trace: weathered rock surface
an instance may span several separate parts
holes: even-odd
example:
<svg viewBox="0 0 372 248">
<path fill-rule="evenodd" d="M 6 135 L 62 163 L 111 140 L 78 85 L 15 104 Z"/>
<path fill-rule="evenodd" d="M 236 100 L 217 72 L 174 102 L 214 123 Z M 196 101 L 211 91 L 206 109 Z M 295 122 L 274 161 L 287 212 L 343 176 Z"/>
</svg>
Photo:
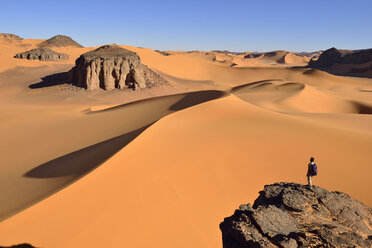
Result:
<svg viewBox="0 0 372 248">
<path fill-rule="evenodd" d="M 57 35 L 43 42 L 38 45 L 40 47 L 65 47 L 70 46 L 82 48 L 84 47 L 78 43 L 71 38 L 67 36 L 61 35 Z"/>
<path fill-rule="evenodd" d="M 326 68 L 331 66 L 335 64 L 350 64 L 354 65 L 367 63 L 372 61 L 372 49 L 354 50 L 340 50 L 333 47 L 325 51 L 319 56 L 318 60 L 311 60 L 308 65 L 309 67 L 316 68 Z"/>
<path fill-rule="evenodd" d="M 0 41 L 8 41 L 10 42 L 15 41 L 19 41 L 23 39 L 18 36 L 14 34 L 4 33 L 0 33 Z"/>
<path fill-rule="evenodd" d="M 82 55 L 76 60 L 76 64 L 72 71 L 72 83 L 90 90 L 103 89 L 107 90 L 128 88 L 137 89 L 160 85 L 168 84 L 168 82 L 146 66 L 141 63 L 139 56 L 135 53 L 115 45 L 106 45 Z"/>
<path fill-rule="evenodd" d="M 311 189 L 303 185 L 292 183 L 277 183 L 272 185 L 266 185 L 252 206 L 249 204 L 240 206 L 231 217 L 226 218 L 220 225 L 224 248 L 263 247 L 372 247 L 372 209 L 344 193 L 338 192 L 331 192 L 316 186 Z"/>
<path fill-rule="evenodd" d="M 48 48 L 36 48 L 38 49 L 34 49 L 21 53 L 20 53 L 14 56 L 14 58 L 26 59 L 33 60 L 48 61 L 52 61 L 68 59 L 69 56 L 65 54 L 61 53 L 58 53 Z"/>
</svg>

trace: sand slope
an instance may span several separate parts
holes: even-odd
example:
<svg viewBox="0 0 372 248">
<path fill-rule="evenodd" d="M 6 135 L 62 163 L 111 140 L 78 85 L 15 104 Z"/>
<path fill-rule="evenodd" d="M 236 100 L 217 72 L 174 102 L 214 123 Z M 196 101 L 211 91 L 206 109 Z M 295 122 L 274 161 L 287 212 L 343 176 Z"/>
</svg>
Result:
<svg viewBox="0 0 372 248">
<path fill-rule="evenodd" d="M 48 247 L 117 246 L 145 247 L 150 245 L 168 247 L 215 247 L 220 245 L 218 224 L 222 216 L 231 212 L 231 205 L 235 206 L 244 200 L 253 200 L 262 185 L 272 181 L 285 180 L 305 182 L 305 167 L 303 158 L 314 154 L 317 158 L 322 175 L 314 180 L 319 185 L 348 192 L 360 199 L 368 199 L 369 193 L 363 190 L 369 187 L 370 161 L 369 148 L 372 144 L 371 135 L 361 134 L 311 123 L 304 120 L 273 113 L 255 107 L 232 97 L 200 105 L 167 117 L 152 126 L 125 148 L 87 176 L 57 194 L 4 222 L 0 226 L 0 232 L 5 234 L 1 242 L 10 243 L 26 241 L 36 245 Z M 350 175 L 347 164 L 355 163 L 355 158 L 365 158 L 359 164 L 357 171 Z M 339 156 L 339 150 L 343 150 L 343 157 Z"/>
</svg>

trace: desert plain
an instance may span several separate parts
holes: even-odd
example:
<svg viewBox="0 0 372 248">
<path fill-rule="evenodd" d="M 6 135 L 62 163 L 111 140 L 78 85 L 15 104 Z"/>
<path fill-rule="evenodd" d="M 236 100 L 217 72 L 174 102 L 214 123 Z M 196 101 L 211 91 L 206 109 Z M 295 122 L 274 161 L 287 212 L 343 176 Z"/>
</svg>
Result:
<svg viewBox="0 0 372 248">
<path fill-rule="evenodd" d="M 0 45 L 0 244 L 8 246 L 21 243 L 28 243 L 40 247 L 223 247 L 218 224 L 240 204 L 253 201 L 264 185 L 282 181 L 306 184 L 307 162 L 313 156 L 320 172 L 313 180 L 314 184 L 330 190 L 342 191 L 371 207 L 372 169 L 372 82 L 371 73 L 357 77 L 341 76 L 306 67 L 311 58 L 305 55 L 282 51 L 250 56 L 251 53 L 232 53 L 224 51 L 160 51 L 124 45 L 119 46 L 137 53 L 143 63 L 168 81 L 170 84 L 138 90 L 87 90 L 66 83 L 66 75 L 80 55 L 98 47 L 56 46 L 52 50 L 69 55 L 68 60 L 44 61 L 14 58 L 15 54 L 36 48 L 45 40 L 31 39 L 10 40 L 2 39 Z"/>
</svg>

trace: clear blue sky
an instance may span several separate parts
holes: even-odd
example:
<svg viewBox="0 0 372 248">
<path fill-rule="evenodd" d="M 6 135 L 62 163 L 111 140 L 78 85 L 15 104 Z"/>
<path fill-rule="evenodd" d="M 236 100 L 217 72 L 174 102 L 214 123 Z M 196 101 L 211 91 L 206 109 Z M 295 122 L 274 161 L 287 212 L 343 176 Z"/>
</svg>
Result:
<svg viewBox="0 0 372 248">
<path fill-rule="evenodd" d="M 112 0 L 89 0 L 63 0 L 59 1 L 49 0 L 0 0 L 0 32 L 13 33 L 25 38 L 35 38 L 46 39 L 58 34 L 64 34 L 70 36 L 75 40 L 85 46 L 95 46 L 112 43 L 145 47 L 163 50 L 203 50 L 264 51 L 283 49 L 291 51 L 309 51 L 322 50 L 332 47 L 351 49 L 372 48 L 372 0 L 366 0 L 257 0 L 186 0 L 155 1 L 139 0 L 126 1 Z"/>
</svg>

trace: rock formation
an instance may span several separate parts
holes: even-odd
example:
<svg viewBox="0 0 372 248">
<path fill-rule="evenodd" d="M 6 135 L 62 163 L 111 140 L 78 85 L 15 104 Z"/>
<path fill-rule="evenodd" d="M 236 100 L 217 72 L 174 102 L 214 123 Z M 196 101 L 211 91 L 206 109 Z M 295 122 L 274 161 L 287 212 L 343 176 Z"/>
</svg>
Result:
<svg viewBox="0 0 372 248">
<path fill-rule="evenodd" d="M 93 90 L 101 88 L 106 90 L 132 88 L 133 89 L 138 89 L 158 85 L 167 84 L 167 81 L 141 63 L 139 56 L 135 53 L 115 45 L 106 45 L 82 55 L 76 60 L 76 64 L 72 71 L 72 83 L 89 90 Z"/>
<path fill-rule="evenodd" d="M 331 192 L 316 186 L 311 189 L 307 186 L 293 183 L 277 183 L 272 185 L 266 185 L 252 206 L 249 204 L 240 206 L 231 217 L 226 218 L 220 225 L 224 248 L 263 247 L 358 247 L 372 247 L 372 209 L 344 193 L 338 192 Z"/>
<path fill-rule="evenodd" d="M 83 46 L 78 43 L 71 38 L 67 36 L 61 35 L 57 35 L 43 42 L 38 45 L 40 47 L 49 47 L 47 48 L 54 47 L 64 47 L 71 46 L 81 48 L 83 48 Z"/>
<path fill-rule="evenodd" d="M 319 57 L 322 53 L 324 51 L 318 51 L 314 52 L 300 52 L 294 53 L 299 56 L 311 58 L 315 60 L 319 58 Z"/>
<path fill-rule="evenodd" d="M 154 51 L 165 56 L 169 56 L 172 55 L 172 54 L 166 51 L 156 50 Z"/>
<path fill-rule="evenodd" d="M 18 36 L 14 34 L 4 33 L 0 33 L 0 41 L 8 41 L 10 42 L 15 41 L 19 41 L 23 39 Z"/>
<path fill-rule="evenodd" d="M 318 60 L 311 60 L 308 66 L 314 68 L 326 68 L 331 66 L 335 64 L 350 64 L 354 65 L 359 64 L 363 64 L 368 62 L 372 62 L 372 49 L 354 50 L 340 50 L 333 47 L 325 51 L 319 56 Z"/>
<path fill-rule="evenodd" d="M 33 60 L 48 61 L 52 61 L 68 59 L 68 55 L 62 53 L 58 53 L 48 48 L 36 48 L 38 49 L 34 49 L 21 53 L 20 53 L 14 56 L 14 58 L 26 59 Z"/>
<path fill-rule="evenodd" d="M 263 53 L 249 53 L 245 55 L 244 58 L 257 58 L 263 55 L 261 54 Z"/>
</svg>

